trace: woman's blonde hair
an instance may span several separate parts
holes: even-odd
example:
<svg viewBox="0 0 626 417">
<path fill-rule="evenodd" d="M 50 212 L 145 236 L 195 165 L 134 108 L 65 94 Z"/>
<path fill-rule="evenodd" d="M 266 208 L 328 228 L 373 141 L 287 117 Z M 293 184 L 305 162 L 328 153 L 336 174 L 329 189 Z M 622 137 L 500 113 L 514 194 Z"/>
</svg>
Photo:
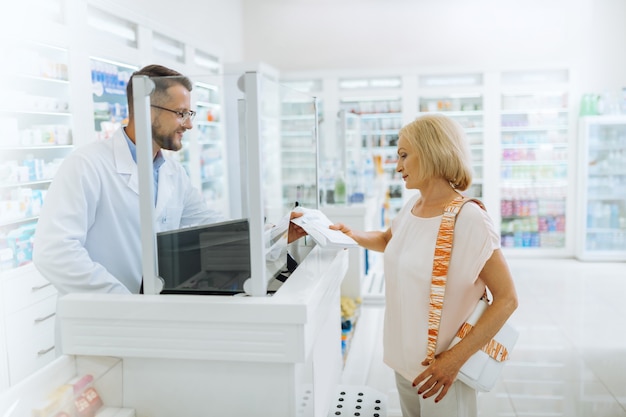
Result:
<svg viewBox="0 0 626 417">
<path fill-rule="evenodd" d="M 456 189 L 463 191 L 471 186 L 472 176 L 471 157 L 466 137 L 462 127 L 456 121 L 442 114 L 426 114 L 406 125 L 400 130 L 399 135 L 407 140 L 416 152 L 419 159 L 421 180 L 427 180 L 431 178 L 441 177 L 445 179 Z"/>
</svg>

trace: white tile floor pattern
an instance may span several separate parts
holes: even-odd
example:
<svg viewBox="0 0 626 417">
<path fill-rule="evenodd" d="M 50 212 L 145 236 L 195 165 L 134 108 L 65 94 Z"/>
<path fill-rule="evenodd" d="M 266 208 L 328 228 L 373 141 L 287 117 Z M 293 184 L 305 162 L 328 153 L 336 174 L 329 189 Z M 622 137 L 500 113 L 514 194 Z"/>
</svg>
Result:
<svg viewBox="0 0 626 417">
<path fill-rule="evenodd" d="M 510 321 L 520 332 L 520 337 L 500 382 L 492 392 L 479 394 L 479 416 L 484 417 L 626 417 L 626 263 L 584 263 L 569 259 L 508 259 L 516 283 L 520 304 Z M 343 374 L 343 384 L 369 386 L 387 395 L 387 417 L 401 417 L 392 370 L 382 363 L 382 323 L 384 304 L 371 303 L 363 305 Z"/>
</svg>

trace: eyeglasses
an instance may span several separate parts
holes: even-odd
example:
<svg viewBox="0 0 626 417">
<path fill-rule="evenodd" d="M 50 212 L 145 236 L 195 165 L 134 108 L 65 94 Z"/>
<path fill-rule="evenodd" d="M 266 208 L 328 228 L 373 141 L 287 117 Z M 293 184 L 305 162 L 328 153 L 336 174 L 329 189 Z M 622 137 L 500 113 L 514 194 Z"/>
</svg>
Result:
<svg viewBox="0 0 626 417">
<path fill-rule="evenodd" d="M 179 111 L 173 110 L 159 106 L 155 105 L 151 105 L 151 107 L 152 107 L 167 111 L 174 113 L 181 119 L 181 123 L 183 124 L 188 120 L 193 121 L 193 120 L 196 115 L 196 111 L 191 110 L 182 112 L 183 111 Z"/>
</svg>

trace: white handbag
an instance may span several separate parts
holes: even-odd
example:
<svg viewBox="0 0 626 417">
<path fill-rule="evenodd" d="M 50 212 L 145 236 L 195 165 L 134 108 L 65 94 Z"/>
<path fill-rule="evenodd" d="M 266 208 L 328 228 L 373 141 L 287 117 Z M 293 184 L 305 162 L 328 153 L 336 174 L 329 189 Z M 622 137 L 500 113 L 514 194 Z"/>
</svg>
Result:
<svg viewBox="0 0 626 417">
<path fill-rule="evenodd" d="M 457 377 L 461 381 L 479 391 L 488 392 L 494 387 L 498 380 L 509 354 L 516 342 L 519 334 L 517 330 L 507 323 L 505 324 L 488 344 L 469 358 L 462 367 Z M 451 347 L 458 343 L 477 321 L 487 308 L 489 302 L 485 299 L 481 298 L 473 312 L 459 331 L 453 340 L 450 346 Z"/>
<path fill-rule="evenodd" d="M 436 243 L 431 290 L 429 318 L 428 347 L 427 358 L 430 360 L 434 359 L 443 303 L 447 274 L 453 238 L 453 233 L 456 216 L 464 204 L 469 201 L 475 201 L 483 210 L 484 207 L 480 201 L 461 196 L 454 200 L 445 208 Z M 500 376 L 504 365 L 517 340 L 519 332 L 506 322 L 492 340 L 465 362 L 458 374 L 457 378 L 471 387 L 479 391 L 490 391 L 495 385 Z M 457 333 L 450 346 L 451 347 L 458 343 L 468 333 L 485 311 L 489 304 L 486 294 L 479 301 L 473 312 Z"/>
</svg>

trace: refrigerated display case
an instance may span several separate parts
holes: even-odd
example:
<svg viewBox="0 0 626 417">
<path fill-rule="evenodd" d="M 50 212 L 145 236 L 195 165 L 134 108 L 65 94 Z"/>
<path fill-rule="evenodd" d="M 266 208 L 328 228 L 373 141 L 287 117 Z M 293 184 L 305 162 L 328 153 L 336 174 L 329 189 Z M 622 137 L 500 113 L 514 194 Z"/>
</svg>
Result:
<svg viewBox="0 0 626 417">
<path fill-rule="evenodd" d="M 576 253 L 578 259 L 586 261 L 626 261 L 626 116 L 586 116 L 579 120 L 579 163 L 578 180 L 579 184 L 578 213 L 578 231 Z"/>
<path fill-rule="evenodd" d="M 474 176 L 472 186 L 464 193 L 470 197 L 483 198 L 484 144 L 484 106 L 483 73 L 469 73 L 467 74 L 444 74 L 422 75 L 418 76 L 418 102 L 419 114 L 435 112 L 444 114 L 458 122 L 463 127 L 470 146 Z"/>
<path fill-rule="evenodd" d="M 501 247 L 526 250 L 536 248 L 546 253 L 551 250 L 554 254 L 567 252 L 566 225 L 568 214 L 568 189 L 570 182 L 569 162 L 570 158 L 570 116 L 567 84 L 569 76 L 567 71 L 550 71 L 546 72 L 514 72 L 502 74 L 501 110 L 500 115 L 500 145 L 501 149 L 500 180 Z"/>
</svg>

